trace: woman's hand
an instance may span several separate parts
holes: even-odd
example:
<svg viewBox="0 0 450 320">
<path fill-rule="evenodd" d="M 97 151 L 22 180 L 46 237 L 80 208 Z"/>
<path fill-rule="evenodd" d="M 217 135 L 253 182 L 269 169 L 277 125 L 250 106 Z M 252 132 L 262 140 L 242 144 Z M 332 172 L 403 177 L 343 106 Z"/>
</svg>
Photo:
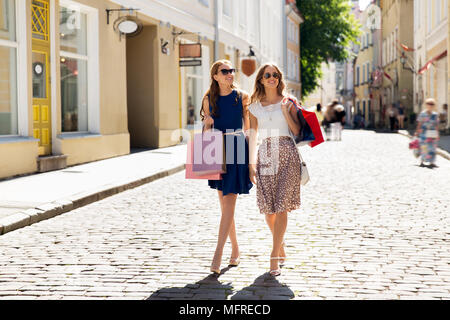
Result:
<svg viewBox="0 0 450 320">
<path fill-rule="evenodd" d="M 281 105 L 281 108 L 284 115 L 287 116 L 289 113 L 292 102 L 287 98 L 284 98 Z"/>
<path fill-rule="evenodd" d="M 214 124 L 214 120 L 210 115 L 206 115 L 203 122 L 205 126 L 205 130 L 207 130 L 211 128 L 212 128 L 213 124 Z"/>
<path fill-rule="evenodd" d="M 256 185 L 257 184 L 256 181 L 256 165 L 252 164 L 249 164 L 249 176 L 252 183 Z"/>
</svg>

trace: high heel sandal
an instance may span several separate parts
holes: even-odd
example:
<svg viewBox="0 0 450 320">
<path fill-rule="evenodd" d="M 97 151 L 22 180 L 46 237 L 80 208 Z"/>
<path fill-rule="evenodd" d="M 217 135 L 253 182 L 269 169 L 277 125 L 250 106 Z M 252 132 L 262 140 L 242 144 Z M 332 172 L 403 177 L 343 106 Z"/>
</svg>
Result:
<svg viewBox="0 0 450 320">
<path fill-rule="evenodd" d="M 222 274 L 221 273 L 220 266 L 220 261 L 218 266 L 219 267 L 217 267 L 212 264 L 210 268 L 210 271 L 215 274 L 218 275 Z M 214 262 L 214 259 L 213 260 Z"/>
<path fill-rule="evenodd" d="M 215 268 L 212 266 L 211 265 L 210 270 L 211 272 L 217 275 L 220 275 L 221 271 L 219 268 Z"/>
<path fill-rule="evenodd" d="M 229 263 L 229 267 L 235 267 L 239 265 L 240 261 L 240 256 L 239 256 L 235 258 L 230 258 Z"/>
<path fill-rule="evenodd" d="M 274 277 L 281 275 L 281 271 L 279 267 L 278 269 L 272 270 L 269 271 L 269 274 Z M 274 260 L 281 260 L 279 259 L 283 257 L 281 257 L 272 257 L 269 259 Z"/>
</svg>

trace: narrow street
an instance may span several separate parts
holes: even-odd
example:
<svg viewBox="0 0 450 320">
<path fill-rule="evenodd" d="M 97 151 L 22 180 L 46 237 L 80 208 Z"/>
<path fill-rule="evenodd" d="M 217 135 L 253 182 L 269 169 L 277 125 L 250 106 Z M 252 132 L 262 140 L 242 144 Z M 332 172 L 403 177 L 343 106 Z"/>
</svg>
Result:
<svg viewBox="0 0 450 320">
<path fill-rule="evenodd" d="M 270 232 L 256 206 L 256 187 L 247 195 L 238 197 L 235 217 L 241 253 L 241 264 L 234 268 L 226 268 L 231 250 L 230 245 L 226 245 L 222 262 L 223 274 L 217 278 L 209 275 L 209 268 L 214 251 L 220 216 L 220 211 L 216 191 L 208 188 L 206 180 L 185 180 L 184 171 L 58 216 L 0 236 L 0 299 L 287 299 L 450 299 L 450 190 L 448 186 L 450 175 L 450 162 L 438 156 L 437 169 L 420 168 L 408 147 L 408 139 L 401 135 L 345 130 L 342 142 L 327 142 L 315 148 L 302 147 L 301 152 L 309 167 L 311 182 L 301 190 L 302 208 L 290 214 L 286 238 L 288 261 L 277 279 L 267 276 L 271 246 Z"/>
</svg>

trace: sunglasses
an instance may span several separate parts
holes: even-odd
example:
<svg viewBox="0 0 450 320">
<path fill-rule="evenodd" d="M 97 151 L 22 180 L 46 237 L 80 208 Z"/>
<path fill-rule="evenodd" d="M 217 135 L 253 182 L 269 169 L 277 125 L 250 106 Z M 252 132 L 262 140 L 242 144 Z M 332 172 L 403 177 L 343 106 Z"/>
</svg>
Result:
<svg viewBox="0 0 450 320">
<path fill-rule="evenodd" d="M 235 73 L 235 69 L 222 69 L 220 70 L 223 75 L 231 74 Z"/>
<path fill-rule="evenodd" d="M 267 73 L 264 74 L 264 78 L 267 79 L 269 79 L 272 75 L 275 79 L 279 79 L 280 76 L 279 73 L 275 72 L 273 74 Z"/>
</svg>

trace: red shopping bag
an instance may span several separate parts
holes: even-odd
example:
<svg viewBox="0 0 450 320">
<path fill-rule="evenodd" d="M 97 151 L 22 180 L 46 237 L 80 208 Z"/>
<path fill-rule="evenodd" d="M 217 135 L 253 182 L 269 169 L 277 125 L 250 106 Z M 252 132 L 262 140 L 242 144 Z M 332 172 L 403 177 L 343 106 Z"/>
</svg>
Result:
<svg viewBox="0 0 450 320">
<path fill-rule="evenodd" d="M 193 166 L 194 145 L 193 141 L 189 141 L 187 145 L 187 154 L 186 167 L 186 171 L 185 178 L 188 179 L 200 179 L 217 180 L 221 180 L 222 178 L 221 173 L 207 174 L 202 175 L 194 172 L 193 170 Z"/>
<path fill-rule="evenodd" d="M 300 129 L 306 131 L 310 131 L 315 138 L 309 144 L 311 148 L 312 148 L 324 142 L 324 140 L 320 126 L 319 122 L 315 113 L 306 110 L 295 98 L 289 97 L 289 99 L 294 105 L 297 109 L 297 114 L 301 123 L 303 122 L 301 118 L 303 117 L 307 124 L 307 125 Z M 310 140 L 308 138 L 309 134 L 307 132 L 302 132 L 302 139 Z"/>
</svg>

